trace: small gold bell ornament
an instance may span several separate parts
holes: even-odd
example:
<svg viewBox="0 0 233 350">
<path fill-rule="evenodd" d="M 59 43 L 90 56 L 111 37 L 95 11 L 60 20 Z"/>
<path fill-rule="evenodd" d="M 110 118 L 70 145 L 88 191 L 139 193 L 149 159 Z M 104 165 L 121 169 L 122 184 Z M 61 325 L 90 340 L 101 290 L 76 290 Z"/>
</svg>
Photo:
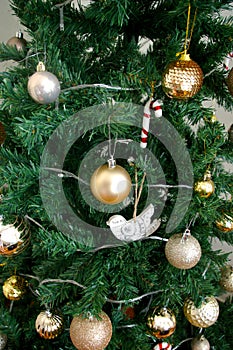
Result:
<svg viewBox="0 0 233 350">
<path fill-rule="evenodd" d="M 23 37 L 23 33 L 21 31 L 17 31 L 15 36 L 10 38 L 7 42 L 7 46 L 8 45 L 12 47 L 15 47 L 18 51 L 22 51 L 25 50 L 27 43 L 27 42 Z"/>
<path fill-rule="evenodd" d="M 131 189 L 131 185 L 132 185 L 130 176 L 126 170 L 122 166 L 116 165 L 116 161 L 113 158 L 109 159 L 107 164 L 102 165 L 96 169 L 91 178 L 90 185 L 91 191 L 93 195 L 96 199 L 102 203 L 112 205 L 117 204 L 123 201 L 129 194 Z"/>
<path fill-rule="evenodd" d="M 214 192 L 215 188 L 214 182 L 211 179 L 211 172 L 208 170 L 207 170 L 204 175 L 204 176 L 203 180 L 197 181 L 194 186 L 194 191 L 202 198 L 207 198 L 211 196 Z"/>
<path fill-rule="evenodd" d="M 76 316 L 73 319 L 70 326 L 70 337 L 73 344 L 78 350 L 102 350 L 106 348 L 110 341 L 112 336 L 112 324 L 110 319 L 106 313 L 102 311 L 98 316 L 100 316 L 97 318 L 91 315 L 85 319 L 82 315 Z"/>
<path fill-rule="evenodd" d="M 185 51 L 180 57 L 179 59 L 172 62 L 167 66 L 162 76 L 162 86 L 163 90 L 168 97 L 183 100 L 190 98 L 197 94 L 201 88 L 203 83 L 203 73 L 200 67 L 196 62 L 191 59 L 189 54 Z"/>
<path fill-rule="evenodd" d="M 3 293 L 6 298 L 14 301 L 19 300 L 23 297 L 27 290 L 27 281 L 22 277 L 17 275 L 13 275 L 10 277 L 4 282 L 3 287 Z"/>
<path fill-rule="evenodd" d="M 147 319 L 147 325 L 151 334 L 156 337 L 160 339 L 166 338 L 172 335 L 174 332 L 176 328 L 176 320 L 175 315 L 172 310 L 169 309 L 169 308 L 157 306 L 149 312 Z"/>
<path fill-rule="evenodd" d="M 233 292 L 233 267 L 230 265 L 226 265 L 226 266 L 222 268 L 221 273 L 220 284 L 222 288 L 228 292 Z"/>
<path fill-rule="evenodd" d="M 194 350 L 208 350 L 210 349 L 210 345 L 208 340 L 206 339 L 204 335 L 198 335 L 198 336 L 192 339 L 191 344 L 191 349 Z"/>
<path fill-rule="evenodd" d="M 48 104 L 54 102 L 58 97 L 60 93 L 60 85 L 59 81 L 55 75 L 50 72 L 46 71 L 45 66 L 43 62 L 39 62 L 37 66 L 37 72 L 36 72 L 29 78 L 27 86 L 28 92 L 34 101 L 40 104 Z"/>
<path fill-rule="evenodd" d="M 217 301 L 214 296 L 209 296 L 211 297 L 206 297 L 205 299 L 199 307 L 196 307 L 193 300 L 190 298 L 186 299 L 185 303 L 183 308 L 184 314 L 188 321 L 194 326 L 201 328 L 206 328 L 212 325 L 217 321 L 219 314 L 219 305 Z"/>
<path fill-rule="evenodd" d="M 180 233 L 172 235 L 168 240 L 165 246 L 165 253 L 166 257 L 170 264 L 177 268 L 182 269 L 189 269 L 195 266 L 199 261 L 201 257 L 201 247 L 197 239 L 190 234 L 190 230 L 186 229 L 185 233 Z"/>
<path fill-rule="evenodd" d="M 53 339 L 55 338 L 62 332 L 64 323 L 63 318 L 59 313 L 55 312 L 51 312 L 50 310 L 48 310 L 40 312 L 36 319 L 35 323 L 35 327 L 37 332 L 40 336 L 41 338 L 48 339 Z"/>
</svg>

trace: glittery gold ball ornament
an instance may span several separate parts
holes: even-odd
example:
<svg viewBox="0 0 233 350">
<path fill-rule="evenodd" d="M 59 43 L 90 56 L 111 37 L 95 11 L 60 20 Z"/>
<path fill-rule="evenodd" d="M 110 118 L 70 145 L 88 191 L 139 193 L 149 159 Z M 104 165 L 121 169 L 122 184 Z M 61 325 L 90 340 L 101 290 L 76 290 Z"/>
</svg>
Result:
<svg viewBox="0 0 233 350">
<path fill-rule="evenodd" d="M 180 59 L 177 60 L 170 63 L 165 70 L 162 77 L 162 87 L 167 96 L 171 98 L 181 99 L 184 100 L 190 98 L 196 94 L 201 89 L 203 82 L 203 73 L 200 67 L 196 62 L 191 59 L 189 55 L 185 53 L 181 55 Z"/>
<path fill-rule="evenodd" d="M 116 164 L 115 160 L 111 159 L 105 164 L 96 169 L 91 178 L 90 185 L 91 191 L 93 195 L 96 199 L 102 203 L 112 205 L 117 204 L 123 201 L 129 194 L 131 189 L 131 185 L 132 185 L 130 176 L 126 170 L 122 167 Z"/>
<path fill-rule="evenodd" d="M 29 227 L 27 223 L 23 221 L 15 221 L 14 224 L 10 224 L 4 225 L 2 221 L 2 219 L 0 219 L 0 255 L 5 256 L 11 256 L 16 255 L 22 252 L 28 245 L 30 241 L 30 231 Z"/>
<path fill-rule="evenodd" d="M 70 337 L 73 344 L 78 350 L 102 350 L 106 348 L 110 341 L 112 336 L 112 324 L 110 319 L 106 313 L 102 311 L 99 315 L 100 318 L 96 318 L 92 316 L 85 318 L 81 315 L 74 317 L 71 323 L 70 328 Z"/>
<path fill-rule="evenodd" d="M 233 231 L 233 216 L 225 213 L 223 213 L 222 218 L 220 220 L 216 221 L 216 225 L 219 230 L 223 232 L 228 232 Z"/>
<path fill-rule="evenodd" d="M 199 261 L 201 257 L 201 247 L 197 239 L 191 235 L 189 230 L 186 230 L 184 234 L 180 233 L 172 235 L 168 240 L 165 246 L 165 253 L 166 257 L 170 264 L 177 268 L 182 269 L 189 269 L 195 266 Z"/>
<path fill-rule="evenodd" d="M 27 284 L 26 280 L 22 277 L 17 275 L 13 275 L 10 277 L 4 282 L 3 287 L 3 293 L 6 298 L 10 300 L 19 300 L 23 297 L 27 290 Z"/>
<path fill-rule="evenodd" d="M 225 290 L 232 293 L 233 291 L 233 267 L 229 265 L 228 265 L 223 268 L 222 268 L 221 272 L 221 276 L 220 283 L 221 287 Z"/>
<path fill-rule="evenodd" d="M 23 34 L 20 30 L 18 33 L 17 31 L 15 36 L 10 38 L 7 42 L 7 46 L 8 45 L 12 47 L 15 47 L 18 51 L 22 51 L 25 50 L 27 43 L 27 41 L 23 38 Z"/>
<path fill-rule="evenodd" d="M 0 144 L 1 146 L 4 142 L 6 138 L 6 134 L 4 126 L 0 121 Z"/>
<path fill-rule="evenodd" d="M 206 339 L 204 335 L 200 335 L 192 339 L 191 344 L 191 349 L 194 350 L 208 350 L 210 349 L 210 345 L 208 340 Z"/>
<path fill-rule="evenodd" d="M 1 350 L 5 349 L 7 342 L 8 338 L 6 334 L 2 333 L 0 333 L 0 350 Z"/>
<path fill-rule="evenodd" d="M 54 102 L 58 97 L 60 93 L 60 84 L 56 76 L 53 74 L 45 70 L 45 67 L 43 63 L 39 62 L 37 66 L 37 72 L 35 73 L 29 78 L 27 87 L 29 95 L 31 96 L 34 101 L 40 104 L 48 104 Z"/>
<path fill-rule="evenodd" d="M 195 307 L 193 300 L 189 298 L 185 301 L 183 309 L 184 310 L 184 314 L 188 321 L 194 326 L 201 328 L 206 328 L 212 325 L 217 321 L 219 314 L 219 305 L 216 299 L 212 296 L 208 297 L 205 298 L 205 299 L 199 307 Z"/>
<path fill-rule="evenodd" d="M 45 310 L 47 311 L 43 311 L 37 316 L 36 320 L 35 325 L 36 330 L 40 336 L 41 337 L 45 339 L 53 339 L 55 338 L 62 332 L 64 323 L 63 318 L 60 314 L 51 312 L 50 310 Z"/>
<path fill-rule="evenodd" d="M 207 198 L 213 194 L 215 189 L 215 187 L 214 183 L 211 179 L 211 175 L 210 171 L 206 171 L 204 175 L 204 176 L 203 180 L 197 181 L 194 186 L 194 190 L 199 196 L 203 198 Z"/>
<path fill-rule="evenodd" d="M 166 338 L 173 334 L 175 330 L 176 326 L 176 319 L 174 314 L 173 311 L 168 308 L 164 307 L 157 306 L 149 312 L 147 319 L 147 325 L 152 335 L 160 339 Z"/>
</svg>

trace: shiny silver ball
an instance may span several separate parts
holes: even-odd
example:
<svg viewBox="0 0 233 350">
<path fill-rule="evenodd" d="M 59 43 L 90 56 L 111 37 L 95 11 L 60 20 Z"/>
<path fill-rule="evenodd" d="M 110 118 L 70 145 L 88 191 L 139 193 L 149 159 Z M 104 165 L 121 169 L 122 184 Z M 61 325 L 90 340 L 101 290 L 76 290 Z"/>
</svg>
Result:
<svg viewBox="0 0 233 350">
<path fill-rule="evenodd" d="M 47 71 L 40 71 L 35 73 L 29 78 L 28 83 L 28 91 L 33 100 L 41 104 L 48 104 L 54 102 L 58 97 L 60 93 L 60 84 L 56 76 L 53 74 Z"/>
</svg>

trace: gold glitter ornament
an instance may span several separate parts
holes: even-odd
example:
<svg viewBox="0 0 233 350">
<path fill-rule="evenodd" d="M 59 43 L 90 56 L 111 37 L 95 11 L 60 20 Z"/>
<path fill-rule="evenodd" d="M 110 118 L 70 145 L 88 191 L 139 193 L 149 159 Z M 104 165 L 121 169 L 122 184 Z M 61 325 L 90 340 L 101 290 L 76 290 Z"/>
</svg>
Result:
<svg viewBox="0 0 233 350">
<path fill-rule="evenodd" d="M 230 214 L 223 213 L 222 217 L 223 218 L 217 221 L 216 220 L 216 225 L 219 230 L 223 232 L 228 232 L 233 231 L 233 216 L 229 215 Z"/>
<path fill-rule="evenodd" d="M 15 36 L 10 38 L 7 42 L 7 45 L 13 47 L 14 47 L 19 51 L 24 51 L 26 49 L 27 41 L 23 38 L 23 34 L 20 30 L 18 33 L 17 31 Z"/>
<path fill-rule="evenodd" d="M 149 312 L 147 319 L 147 325 L 152 335 L 160 339 L 166 338 L 173 334 L 175 330 L 176 326 L 176 319 L 174 314 L 173 311 L 168 308 L 158 306 Z"/>
<path fill-rule="evenodd" d="M 179 59 L 172 62 L 167 66 L 162 76 L 162 87 L 164 91 L 168 97 L 173 98 L 184 100 L 190 98 L 200 91 L 203 83 L 203 73 L 199 65 L 194 61 L 190 57 L 188 53 L 183 53 Z"/>
<path fill-rule="evenodd" d="M 206 339 L 204 335 L 198 335 L 198 336 L 192 339 L 191 344 L 191 349 L 194 350 L 208 350 L 210 349 L 210 345 L 208 340 Z"/>
<path fill-rule="evenodd" d="M 45 339 L 53 339 L 57 337 L 62 331 L 64 322 L 62 317 L 60 314 L 51 312 L 50 310 L 46 310 L 41 312 L 40 313 L 37 317 L 35 324 L 35 327 L 37 332 L 40 336 L 41 337 Z"/>
<path fill-rule="evenodd" d="M 194 186 L 194 190 L 199 196 L 203 198 L 207 198 L 213 194 L 215 189 L 215 187 L 214 183 L 211 179 L 211 175 L 210 171 L 207 170 L 204 175 L 204 176 L 203 180 L 197 181 Z"/>
<path fill-rule="evenodd" d="M 92 316 L 84 319 L 82 315 L 76 316 L 73 319 L 70 326 L 70 337 L 73 344 L 78 350 L 102 350 L 106 348 L 110 341 L 112 336 L 112 324 L 110 319 L 106 313 L 102 311 L 99 315 L 100 319 Z"/>
<path fill-rule="evenodd" d="M 27 290 L 27 281 L 22 277 L 17 275 L 13 275 L 10 277 L 4 282 L 3 287 L 3 293 L 6 298 L 14 301 L 19 300 L 23 297 Z"/>
<path fill-rule="evenodd" d="M 91 178 L 90 185 L 91 191 L 94 197 L 99 201 L 105 204 L 113 205 L 122 202 L 129 194 L 131 189 L 131 185 L 132 185 L 130 176 L 126 170 L 122 167 L 116 164 L 115 160 L 111 159 L 105 164 L 96 169 Z"/>
<path fill-rule="evenodd" d="M 8 338 L 6 334 L 2 333 L 0 333 L 0 350 L 1 350 L 5 349 L 7 342 Z"/>
<path fill-rule="evenodd" d="M 220 284 L 222 288 L 228 292 L 233 292 L 233 267 L 229 265 L 226 265 L 221 271 L 221 275 Z"/>
<path fill-rule="evenodd" d="M 186 299 L 185 303 L 183 308 L 184 314 L 188 321 L 194 326 L 201 328 L 206 328 L 212 325 L 217 321 L 219 314 L 219 305 L 215 297 L 211 296 L 210 297 L 206 297 L 202 304 L 198 307 L 195 306 L 193 300 L 190 298 Z"/>
<path fill-rule="evenodd" d="M 199 261 L 201 257 L 201 247 L 197 239 L 191 235 L 189 230 L 186 230 L 184 234 L 180 233 L 172 235 L 166 243 L 165 248 L 165 253 L 166 257 L 170 264 L 177 268 L 182 269 L 189 269 L 195 266 Z"/>
</svg>

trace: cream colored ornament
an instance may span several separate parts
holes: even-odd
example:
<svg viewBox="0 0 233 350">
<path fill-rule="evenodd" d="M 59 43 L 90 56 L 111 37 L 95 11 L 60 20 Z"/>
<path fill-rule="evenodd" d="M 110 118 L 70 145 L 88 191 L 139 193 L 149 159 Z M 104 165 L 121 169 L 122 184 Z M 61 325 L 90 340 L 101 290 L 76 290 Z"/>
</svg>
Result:
<svg viewBox="0 0 233 350">
<path fill-rule="evenodd" d="M 210 349 L 210 345 L 208 340 L 206 339 L 204 335 L 200 335 L 192 339 L 191 344 L 191 349 L 194 350 L 208 350 Z"/>
<path fill-rule="evenodd" d="M 184 234 L 181 233 L 172 235 L 168 240 L 165 246 L 165 253 L 166 257 L 170 264 L 177 268 L 182 269 L 189 269 L 195 266 L 199 261 L 201 257 L 201 247 L 197 239 L 192 236 L 191 235 L 189 230 L 186 230 Z"/>
<path fill-rule="evenodd" d="M 219 314 L 219 305 L 217 301 L 214 296 L 209 296 L 211 297 L 206 297 L 205 299 L 200 306 L 201 307 L 196 307 L 192 299 L 188 298 L 185 302 L 183 308 L 184 314 L 188 321 L 194 326 L 201 328 L 206 328 L 212 325 L 217 321 Z"/>
<path fill-rule="evenodd" d="M 2 333 L 0 333 L 0 350 L 6 349 L 4 348 L 6 347 L 8 338 L 6 334 Z"/>
</svg>

